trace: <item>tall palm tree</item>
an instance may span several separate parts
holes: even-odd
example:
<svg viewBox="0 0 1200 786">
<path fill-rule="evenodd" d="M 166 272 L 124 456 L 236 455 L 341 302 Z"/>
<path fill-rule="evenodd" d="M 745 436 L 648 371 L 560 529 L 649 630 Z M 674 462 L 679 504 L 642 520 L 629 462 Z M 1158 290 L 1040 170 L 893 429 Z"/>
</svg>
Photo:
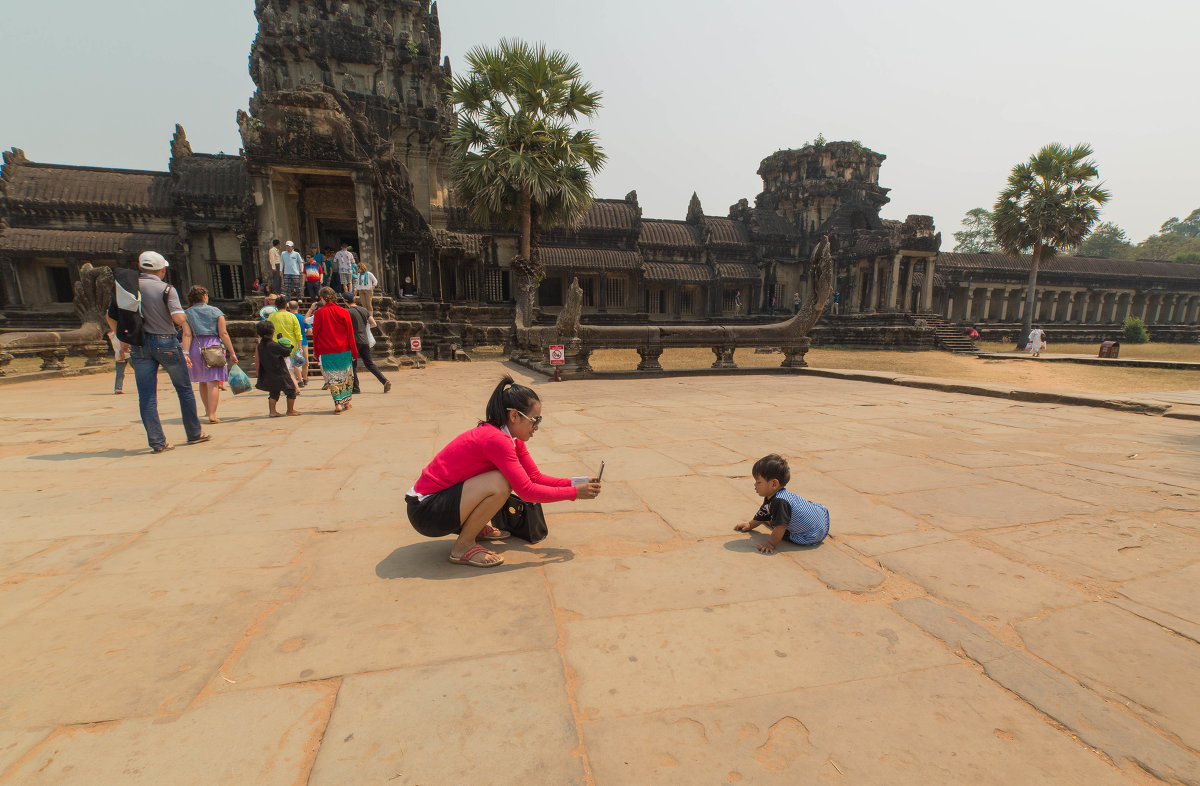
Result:
<svg viewBox="0 0 1200 786">
<path fill-rule="evenodd" d="M 458 111 L 455 125 L 447 140 L 451 156 L 451 174 L 458 196 L 478 220 L 515 229 L 520 233 L 519 251 L 509 265 L 517 273 L 517 327 L 527 327 L 531 322 L 534 288 L 543 274 L 537 258 L 534 232 L 537 226 L 574 225 L 586 214 L 593 200 L 592 178 L 607 160 L 592 130 L 574 130 L 572 122 L 597 113 L 602 95 L 583 79 L 580 68 L 567 54 L 517 40 L 503 39 L 495 48 L 476 47 L 465 55 L 471 72 L 453 79 L 448 98 Z"/>
<path fill-rule="evenodd" d="M 1077 246 L 1084 240 L 1099 217 L 1099 209 L 1111 195 L 1097 183 L 1098 169 L 1088 157 L 1094 152 L 1088 144 L 1080 144 L 1070 147 L 1055 143 L 1044 147 L 1026 163 L 1015 166 L 1009 176 L 1007 187 L 999 196 L 993 210 L 993 227 L 995 239 L 1006 253 L 1014 256 L 1030 251 L 1033 257 L 1028 284 L 1020 346 L 1026 345 L 1032 326 L 1037 281 L 1040 264 L 1053 258 L 1057 253 Z"/>
</svg>

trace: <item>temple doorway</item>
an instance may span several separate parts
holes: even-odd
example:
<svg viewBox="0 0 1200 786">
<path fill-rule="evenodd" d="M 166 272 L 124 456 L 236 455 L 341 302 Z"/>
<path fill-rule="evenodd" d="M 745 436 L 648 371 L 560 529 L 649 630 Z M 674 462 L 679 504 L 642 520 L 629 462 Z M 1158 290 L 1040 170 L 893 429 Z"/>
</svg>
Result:
<svg viewBox="0 0 1200 786">
<path fill-rule="evenodd" d="M 355 221 L 334 220 L 323 220 L 316 220 L 318 243 L 322 252 L 328 256 L 338 251 L 342 243 L 346 243 L 354 249 L 357 257 L 359 244 L 357 230 L 357 225 Z"/>
</svg>

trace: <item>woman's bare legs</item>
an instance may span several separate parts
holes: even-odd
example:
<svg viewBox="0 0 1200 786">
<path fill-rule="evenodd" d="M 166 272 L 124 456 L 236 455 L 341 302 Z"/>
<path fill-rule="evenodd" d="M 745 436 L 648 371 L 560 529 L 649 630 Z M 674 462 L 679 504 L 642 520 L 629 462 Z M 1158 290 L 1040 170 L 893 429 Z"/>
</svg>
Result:
<svg viewBox="0 0 1200 786">
<path fill-rule="evenodd" d="M 219 383 L 212 382 L 208 384 L 208 389 L 210 401 L 206 406 L 209 411 L 209 420 L 214 423 L 219 422 L 217 415 L 217 411 L 220 395 L 220 390 Z"/>
<path fill-rule="evenodd" d="M 464 482 L 460 505 L 460 521 L 464 522 L 459 535 L 451 550 L 451 556 L 460 557 L 474 545 L 483 528 L 502 507 L 507 499 L 511 489 L 506 478 L 498 471 L 491 471 L 471 478 Z M 503 561 L 499 555 L 481 557 L 485 562 L 496 563 Z"/>
<path fill-rule="evenodd" d="M 198 384 L 201 402 L 205 410 L 205 417 L 211 422 L 215 415 L 212 409 L 210 392 L 210 388 L 215 387 L 215 383 L 201 382 Z"/>
</svg>

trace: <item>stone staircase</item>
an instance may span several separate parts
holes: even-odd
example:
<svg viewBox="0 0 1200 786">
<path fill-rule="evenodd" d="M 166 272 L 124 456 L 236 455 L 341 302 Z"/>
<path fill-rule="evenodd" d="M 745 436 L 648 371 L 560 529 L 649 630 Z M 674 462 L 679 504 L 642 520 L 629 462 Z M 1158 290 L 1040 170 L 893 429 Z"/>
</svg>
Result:
<svg viewBox="0 0 1200 786">
<path fill-rule="evenodd" d="M 913 325 L 922 320 L 933 329 L 935 336 L 935 345 L 939 348 L 954 353 L 975 353 L 979 350 L 963 328 L 949 323 L 943 318 L 938 315 L 930 313 L 923 314 L 910 314 L 906 315 Z"/>
</svg>

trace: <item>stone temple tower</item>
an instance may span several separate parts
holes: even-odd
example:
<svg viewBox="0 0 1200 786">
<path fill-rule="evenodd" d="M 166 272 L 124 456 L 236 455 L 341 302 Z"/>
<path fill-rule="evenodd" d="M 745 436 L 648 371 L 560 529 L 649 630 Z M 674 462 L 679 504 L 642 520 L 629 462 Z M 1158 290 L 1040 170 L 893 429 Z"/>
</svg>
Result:
<svg viewBox="0 0 1200 786">
<path fill-rule="evenodd" d="M 758 171 L 763 180 L 763 192 L 757 197 L 756 207 L 777 213 L 810 237 L 842 230 L 878 229 L 882 226 L 879 211 L 888 201 L 887 190 L 878 185 L 880 166 L 887 157 L 852 142 L 830 142 L 819 145 L 809 145 L 801 149 L 779 151 L 763 160 Z"/>
<path fill-rule="evenodd" d="M 259 212 L 259 253 L 263 260 L 273 238 L 294 240 L 298 248 L 315 243 L 323 250 L 348 243 L 392 292 L 405 275 L 414 275 L 430 254 L 430 223 L 441 224 L 450 182 L 442 144 L 452 117 L 443 96 L 450 76 L 449 60 L 441 60 L 441 34 L 436 5 L 412 0 L 257 0 L 255 11 L 260 27 L 250 52 L 249 69 L 257 89 L 250 101 L 250 113 L 239 113 L 245 156 Z"/>
</svg>

